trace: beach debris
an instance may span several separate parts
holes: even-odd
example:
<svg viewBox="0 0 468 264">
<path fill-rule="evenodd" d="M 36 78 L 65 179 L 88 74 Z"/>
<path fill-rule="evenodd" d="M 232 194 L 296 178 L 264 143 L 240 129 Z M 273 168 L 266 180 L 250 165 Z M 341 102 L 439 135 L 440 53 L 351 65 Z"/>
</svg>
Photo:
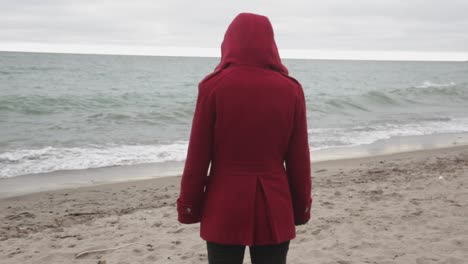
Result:
<svg viewBox="0 0 468 264">
<path fill-rule="evenodd" d="M 7 255 L 9 257 L 13 257 L 15 255 L 25 253 L 23 252 L 25 251 L 20 248 L 16 248 L 16 250 L 12 252 Z"/>
<path fill-rule="evenodd" d="M 24 212 L 14 215 L 8 215 L 4 217 L 8 220 L 18 220 L 26 218 L 33 218 L 37 217 L 33 214 L 28 212 Z"/>
<path fill-rule="evenodd" d="M 102 212 L 78 212 L 74 213 L 70 213 L 64 216 L 76 217 L 83 216 L 87 216 L 101 214 L 105 214 Z"/>
<path fill-rule="evenodd" d="M 152 244 L 147 244 L 146 247 L 147 245 L 147 250 L 150 251 L 154 251 L 154 248 Z"/>
<path fill-rule="evenodd" d="M 440 180 L 444 180 L 444 178 L 441 174 L 441 177 L 440 175 L 438 179 Z"/>
<path fill-rule="evenodd" d="M 61 236 L 57 236 L 55 237 L 61 239 L 70 238 L 75 238 L 79 236 L 77 235 L 65 235 Z"/>
<path fill-rule="evenodd" d="M 99 264 L 106 264 L 107 263 L 106 260 L 100 260 L 96 263 Z"/>
<path fill-rule="evenodd" d="M 140 243 L 134 242 L 136 243 L 131 243 L 122 245 L 117 247 L 103 249 L 91 250 L 81 252 L 75 255 L 75 258 L 79 258 L 86 255 L 93 253 L 98 253 L 108 251 L 116 250 L 129 246 L 137 244 L 142 244 Z"/>
</svg>

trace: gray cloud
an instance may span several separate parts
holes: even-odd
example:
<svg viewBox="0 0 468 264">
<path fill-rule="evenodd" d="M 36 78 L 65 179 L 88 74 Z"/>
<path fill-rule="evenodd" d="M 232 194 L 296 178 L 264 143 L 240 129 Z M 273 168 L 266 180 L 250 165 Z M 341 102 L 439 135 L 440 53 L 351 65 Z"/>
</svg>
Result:
<svg viewBox="0 0 468 264">
<path fill-rule="evenodd" d="M 0 0 L 0 45 L 7 43 L 23 43 L 104 45 L 193 47 L 208 48 L 219 47 L 226 27 L 236 14 L 243 11 L 260 13 L 269 16 L 274 26 L 277 40 L 280 48 L 289 49 L 367 50 L 457 52 L 468 52 L 468 0 L 409 0 L 363 0 L 349 1 L 345 0 L 315 1 L 219 1 L 215 0 L 201 1 L 182 1 L 178 0 L 164 1 L 137 0 L 133 1 L 116 0 L 112 1 L 29 0 L 9 1 Z"/>
</svg>

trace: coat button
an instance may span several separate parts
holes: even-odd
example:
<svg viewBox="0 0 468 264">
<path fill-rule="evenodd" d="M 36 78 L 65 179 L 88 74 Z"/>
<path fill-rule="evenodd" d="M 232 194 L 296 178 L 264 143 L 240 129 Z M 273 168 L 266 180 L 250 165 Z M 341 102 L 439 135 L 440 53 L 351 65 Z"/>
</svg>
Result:
<svg viewBox="0 0 468 264">
<path fill-rule="evenodd" d="M 186 211 L 189 213 L 191 213 L 191 208 L 187 208 Z"/>
<path fill-rule="evenodd" d="M 306 214 L 309 210 L 308 206 L 305 210 L 305 212 Z"/>
</svg>

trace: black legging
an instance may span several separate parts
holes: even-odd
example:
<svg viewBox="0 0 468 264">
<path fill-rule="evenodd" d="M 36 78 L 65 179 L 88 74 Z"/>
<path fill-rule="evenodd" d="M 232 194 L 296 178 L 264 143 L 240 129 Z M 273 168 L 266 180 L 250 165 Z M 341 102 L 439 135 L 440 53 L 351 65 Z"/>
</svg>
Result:
<svg viewBox="0 0 468 264">
<path fill-rule="evenodd" d="M 210 264 L 242 264 L 244 256 L 245 248 L 247 246 L 241 245 L 226 245 L 209 242 L 207 242 L 208 260 Z M 289 247 L 289 241 L 283 243 L 275 245 L 257 246 L 250 246 L 250 255 L 252 264 L 286 264 L 286 260 L 287 254 Z"/>
</svg>

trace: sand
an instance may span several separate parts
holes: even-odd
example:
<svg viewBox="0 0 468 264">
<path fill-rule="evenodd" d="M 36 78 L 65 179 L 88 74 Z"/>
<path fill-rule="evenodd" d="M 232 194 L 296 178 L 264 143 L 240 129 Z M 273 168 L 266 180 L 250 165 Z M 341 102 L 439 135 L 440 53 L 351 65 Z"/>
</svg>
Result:
<svg viewBox="0 0 468 264">
<path fill-rule="evenodd" d="M 468 147 L 462 146 L 452 148 L 429 150 L 366 158 L 313 163 L 313 188 L 314 198 L 311 222 L 297 228 L 297 237 L 291 244 L 287 263 L 415 263 L 419 264 L 430 263 L 468 263 Z M 176 221 L 175 201 L 178 191 L 180 177 L 163 178 L 67 189 L 0 199 L 0 263 L 33 263 L 37 264 L 64 263 L 207 263 L 205 244 L 199 237 L 199 225 L 181 225 Z M 77 258 L 76 254 L 83 251 L 122 247 L 117 249 L 85 254 Z M 246 252 L 245 263 L 251 263 Z"/>
</svg>

